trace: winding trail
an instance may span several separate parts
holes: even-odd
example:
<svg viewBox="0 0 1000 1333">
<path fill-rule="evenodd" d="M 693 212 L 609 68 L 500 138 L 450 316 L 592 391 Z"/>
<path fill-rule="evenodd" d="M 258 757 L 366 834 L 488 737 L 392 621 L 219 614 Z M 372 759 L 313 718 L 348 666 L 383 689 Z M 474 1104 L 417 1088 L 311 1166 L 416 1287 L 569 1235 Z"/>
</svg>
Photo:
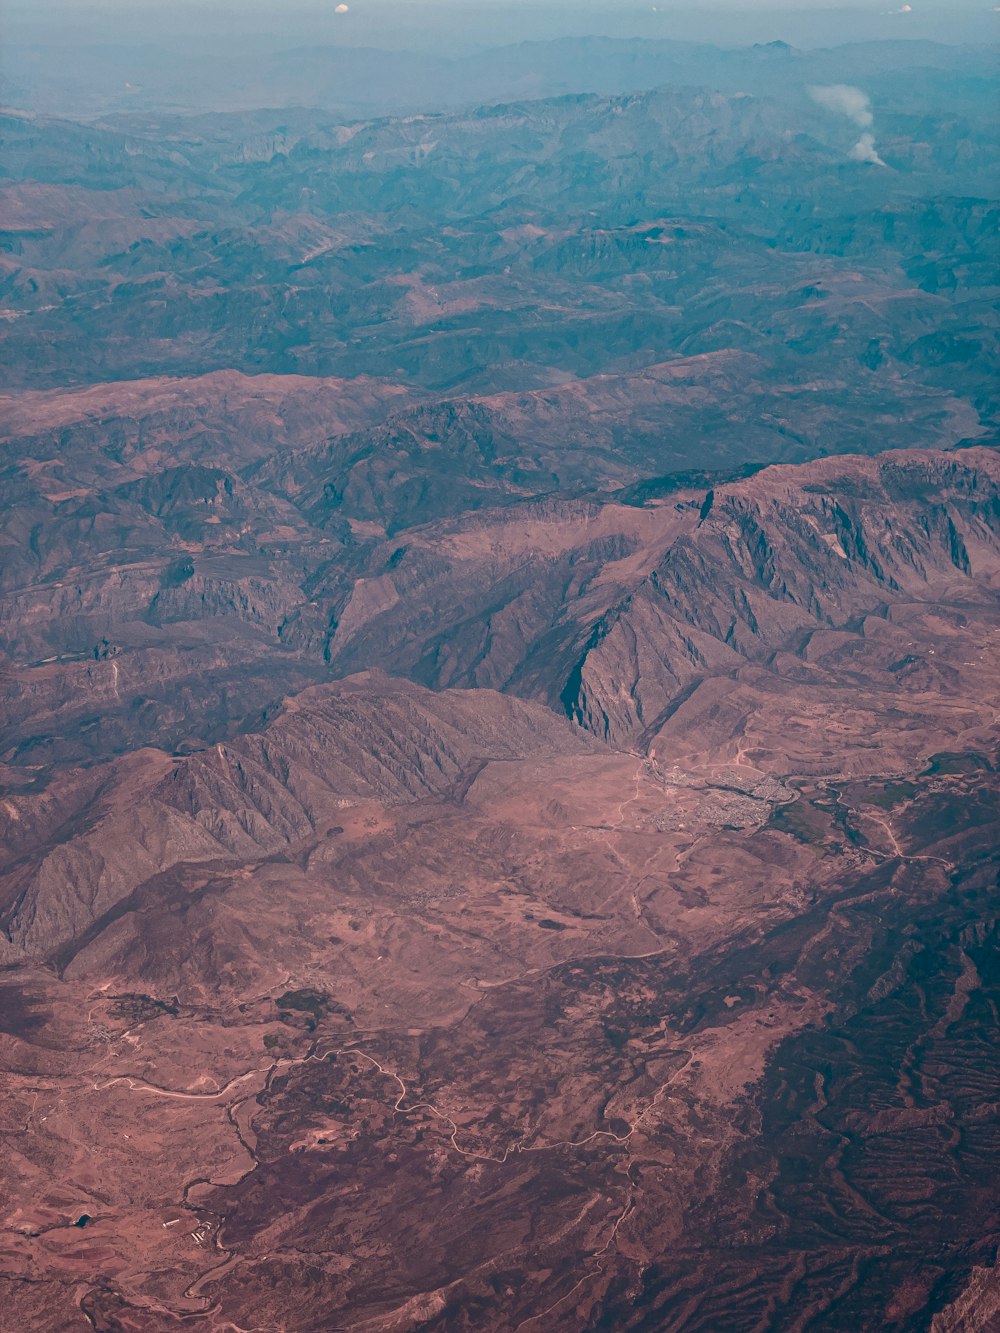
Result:
<svg viewBox="0 0 1000 1333">
<path fill-rule="evenodd" d="M 917 862 L 927 862 L 939 864 L 952 869 L 951 863 L 944 858 L 926 854 L 914 854 L 906 853 L 901 847 L 888 819 L 866 811 L 865 816 L 878 825 L 884 830 L 891 845 L 895 856 L 902 861 Z"/>
</svg>

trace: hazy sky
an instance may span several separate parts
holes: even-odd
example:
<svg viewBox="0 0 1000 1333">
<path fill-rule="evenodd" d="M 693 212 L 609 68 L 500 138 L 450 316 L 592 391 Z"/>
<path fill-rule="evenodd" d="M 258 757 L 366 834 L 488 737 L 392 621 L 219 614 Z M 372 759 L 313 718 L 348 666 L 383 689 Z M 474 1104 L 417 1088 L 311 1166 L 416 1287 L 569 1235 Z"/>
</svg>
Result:
<svg viewBox="0 0 1000 1333">
<path fill-rule="evenodd" d="M 0 0 L 0 21 L 6 41 L 132 43 L 152 40 L 179 43 L 213 34 L 229 42 L 269 36 L 280 46 L 319 41 L 359 45 L 434 48 L 442 51 L 561 36 L 591 34 L 692 39 L 733 45 L 781 38 L 802 46 L 831 45 L 846 41 L 890 37 L 928 38 L 951 42 L 1000 41 L 1000 15 L 993 10 L 998 0 L 909 0 L 909 12 L 902 12 L 906 0 L 874 0 L 837 7 L 824 0 L 655 0 L 640 4 L 633 0 L 435 0 L 347 0 L 347 13 L 337 13 L 338 0 L 96 0 Z"/>
</svg>

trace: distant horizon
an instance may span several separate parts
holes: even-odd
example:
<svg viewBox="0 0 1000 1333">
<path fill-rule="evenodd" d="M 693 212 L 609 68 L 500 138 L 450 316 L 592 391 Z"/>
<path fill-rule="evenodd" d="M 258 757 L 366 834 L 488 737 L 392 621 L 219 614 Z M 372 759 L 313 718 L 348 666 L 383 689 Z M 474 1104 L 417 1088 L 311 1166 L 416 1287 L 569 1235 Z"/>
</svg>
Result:
<svg viewBox="0 0 1000 1333">
<path fill-rule="evenodd" d="M 745 0 L 702 0 L 686 4 L 637 4 L 629 0 L 547 0 L 540 5 L 524 0 L 435 0 L 424 5 L 412 0 L 353 0 L 342 13 L 332 0 L 300 0 L 276 12 L 274 5 L 260 0 L 238 5 L 228 0 L 206 5 L 199 0 L 180 0 L 167 11 L 152 0 L 98 0 L 6 0 L 1 21 L 6 46 L 27 44 L 45 47 L 162 44 L 175 49 L 193 40 L 223 43 L 232 49 L 265 42 L 279 50 L 305 43 L 456 54 L 522 42 L 588 37 L 705 42 L 724 47 L 779 40 L 807 49 L 871 40 L 930 40 L 952 45 L 1000 42 L 1000 16 L 990 4 L 926 0 L 911 6 L 889 3 L 829 5 L 819 0 L 773 0 L 764 8 Z"/>
<path fill-rule="evenodd" d="M 723 0 L 663 12 L 659 5 L 569 3 L 559 0 L 531 6 L 523 0 L 492 0 L 460 9 L 456 0 L 419 5 L 413 0 L 299 0 L 276 21 L 273 8 L 255 0 L 235 18 L 231 0 L 208 6 L 185 0 L 168 14 L 143 0 L 125 13 L 117 0 L 80 0 L 8 0 L 0 60 L 0 105 L 16 111 L 86 119 L 110 114 L 236 112 L 310 106 L 350 117 L 423 111 L 476 102 L 534 98 L 574 91 L 617 92 L 717 78 L 717 59 L 730 61 L 730 90 L 777 96 L 782 91 L 759 61 L 743 70 L 738 52 L 782 43 L 825 66 L 813 81 L 837 83 L 845 53 L 884 43 L 885 55 L 872 49 L 862 58 L 870 75 L 896 63 L 915 41 L 965 53 L 945 60 L 975 66 L 985 78 L 995 69 L 997 15 L 974 5 L 931 14 L 786 6 L 768 11 L 726 8 Z"/>
</svg>

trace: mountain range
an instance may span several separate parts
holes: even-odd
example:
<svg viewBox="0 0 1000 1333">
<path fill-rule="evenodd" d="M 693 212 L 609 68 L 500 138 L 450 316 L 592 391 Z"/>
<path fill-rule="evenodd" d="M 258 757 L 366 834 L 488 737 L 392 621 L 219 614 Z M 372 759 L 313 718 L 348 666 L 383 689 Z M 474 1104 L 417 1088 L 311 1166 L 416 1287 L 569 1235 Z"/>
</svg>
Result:
<svg viewBox="0 0 1000 1333">
<path fill-rule="evenodd" d="M 548 1333 L 552 1330 L 882 1330 L 981 1333 L 1000 1318 L 996 855 L 1000 622 L 995 73 L 991 52 L 900 42 L 804 53 L 781 43 L 747 50 L 591 39 L 432 59 L 309 50 L 219 68 L 214 101 L 199 103 L 170 63 L 132 100 L 103 93 L 91 48 L 61 93 L 49 61 L 26 65 L 1 121 L 0 489 L 0 1289 L 10 1327 L 131 1333 L 201 1330 Z"/>
</svg>

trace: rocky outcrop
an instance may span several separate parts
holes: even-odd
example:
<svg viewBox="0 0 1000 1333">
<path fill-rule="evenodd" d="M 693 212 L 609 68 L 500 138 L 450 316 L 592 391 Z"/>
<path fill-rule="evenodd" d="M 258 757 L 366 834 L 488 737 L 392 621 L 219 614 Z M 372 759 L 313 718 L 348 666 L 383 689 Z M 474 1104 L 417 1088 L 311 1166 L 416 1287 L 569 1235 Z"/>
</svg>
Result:
<svg viewBox="0 0 1000 1333">
<path fill-rule="evenodd" d="M 765 663 L 778 651 L 798 653 L 818 630 L 855 630 L 868 614 L 887 615 L 892 605 L 927 602 L 994 604 L 1000 587 L 1000 468 L 995 452 L 974 449 L 953 455 L 828 460 L 795 470 L 772 468 L 748 481 L 720 487 L 697 525 L 677 538 L 658 565 L 626 599 L 603 617 L 562 695 L 571 717 L 619 744 L 656 726 L 692 681 L 734 672 L 745 662 Z"/>
<path fill-rule="evenodd" d="M 434 693 L 375 674 L 308 690 L 294 697 L 264 730 L 178 759 L 156 751 L 140 751 L 112 766 L 58 783 L 40 811 L 37 796 L 12 794 L 0 807 L 4 841 L 14 855 L 2 872 L 3 930 L 0 953 L 8 959 L 54 955 L 153 877 L 181 863 L 243 862 L 295 847 L 336 822 L 338 809 L 368 800 L 391 804 L 444 796 L 470 764 L 524 757 L 537 751 L 585 755 L 591 746 L 564 721 L 542 707 L 485 691 Z"/>
</svg>

